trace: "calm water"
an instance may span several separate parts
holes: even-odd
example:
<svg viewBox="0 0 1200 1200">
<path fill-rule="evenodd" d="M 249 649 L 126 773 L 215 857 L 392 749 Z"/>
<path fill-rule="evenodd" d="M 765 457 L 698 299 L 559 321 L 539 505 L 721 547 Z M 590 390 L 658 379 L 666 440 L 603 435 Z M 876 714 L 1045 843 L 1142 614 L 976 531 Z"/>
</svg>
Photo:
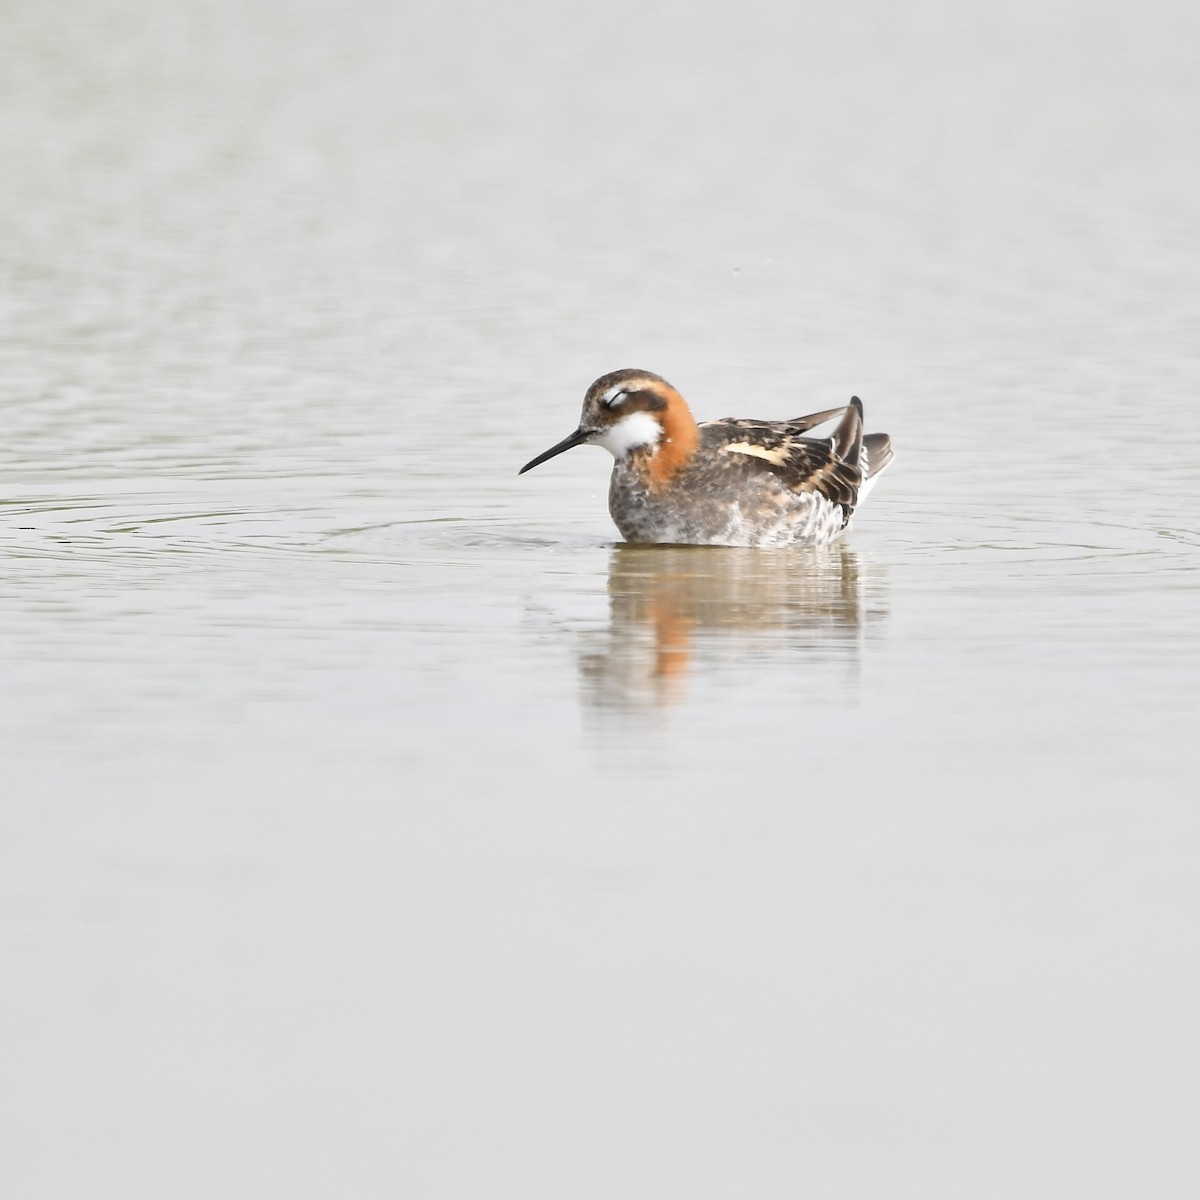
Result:
<svg viewBox="0 0 1200 1200">
<path fill-rule="evenodd" d="M 1200 23 L 1194 4 L 849 5 L 464 5 L 17 1 L 0 4 L 0 535 L 0 762 L 0 1121 L 6 1196 L 155 1197 L 1194 1197 L 1200 1187 L 1198 691 L 1200 687 L 1200 79 L 1193 64 Z M 517 480 L 516 467 L 569 432 L 592 377 L 631 364 L 671 378 L 702 416 L 789 417 L 859 395 L 898 455 L 844 544 L 820 552 L 621 547 L 605 511 L 608 456 L 582 449 Z"/>
</svg>

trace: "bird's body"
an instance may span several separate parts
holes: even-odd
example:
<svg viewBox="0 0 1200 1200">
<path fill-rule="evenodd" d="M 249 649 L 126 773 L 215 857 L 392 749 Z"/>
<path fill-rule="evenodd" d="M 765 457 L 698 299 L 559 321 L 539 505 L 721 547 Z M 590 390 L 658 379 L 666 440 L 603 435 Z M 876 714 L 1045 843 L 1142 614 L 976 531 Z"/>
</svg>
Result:
<svg viewBox="0 0 1200 1200">
<path fill-rule="evenodd" d="M 785 421 L 723 419 L 697 424 L 681 394 L 659 377 L 643 370 L 621 370 L 601 377 L 587 391 L 578 430 L 522 468 L 522 472 L 576 445 L 592 442 L 608 448 L 615 458 L 609 493 L 609 511 L 626 542 L 745 546 L 820 545 L 839 537 L 862 499 L 893 455 L 887 434 L 862 435 L 862 404 L 854 397 L 848 406 Z M 830 437 L 805 437 L 811 429 L 840 417 Z"/>
</svg>

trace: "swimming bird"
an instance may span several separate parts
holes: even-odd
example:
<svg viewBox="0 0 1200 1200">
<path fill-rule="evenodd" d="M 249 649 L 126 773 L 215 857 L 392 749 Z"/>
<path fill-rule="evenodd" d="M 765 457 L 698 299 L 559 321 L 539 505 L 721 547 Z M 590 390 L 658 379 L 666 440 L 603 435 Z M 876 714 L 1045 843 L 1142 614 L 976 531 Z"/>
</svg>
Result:
<svg viewBox="0 0 1200 1200">
<path fill-rule="evenodd" d="M 609 492 L 609 512 L 627 542 L 740 546 L 820 545 L 837 539 L 893 454 L 888 434 L 863 434 L 863 409 L 857 396 L 848 405 L 785 421 L 721 419 L 697 423 L 681 394 L 661 377 L 647 370 L 623 369 L 601 376 L 586 391 L 578 429 L 521 468 L 519 475 L 577 445 L 600 444 L 615 457 Z M 840 418 L 827 438 L 805 437 L 813 428 Z"/>
</svg>

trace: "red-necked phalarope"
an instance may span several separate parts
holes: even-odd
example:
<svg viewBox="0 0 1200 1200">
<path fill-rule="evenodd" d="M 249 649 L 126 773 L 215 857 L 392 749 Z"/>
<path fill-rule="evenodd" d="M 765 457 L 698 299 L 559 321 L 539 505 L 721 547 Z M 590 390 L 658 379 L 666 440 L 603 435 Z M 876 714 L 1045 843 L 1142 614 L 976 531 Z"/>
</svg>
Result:
<svg viewBox="0 0 1200 1200">
<path fill-rule="evenodd" d="M 681 394 L 659 376 L 643 370 L 625 369 L 603 375 L 587 389 L 578 430 L 521 468 L 520 474 L 577 445 L 593 442 L 612 452 L 615 460 L 610 484 L 609 511 L 622 536 L 629 542 L 742 546 L 819 545 L 839 538 L 880 473 L 894 457 L 888 434 L 862 435 L 862 402 L 855 396 L 848 405 L 785 421 L 722 419 L 697 424 Z M 829 438 L 804 437 L 810 429 L 841 417 Z"/>
</svg>

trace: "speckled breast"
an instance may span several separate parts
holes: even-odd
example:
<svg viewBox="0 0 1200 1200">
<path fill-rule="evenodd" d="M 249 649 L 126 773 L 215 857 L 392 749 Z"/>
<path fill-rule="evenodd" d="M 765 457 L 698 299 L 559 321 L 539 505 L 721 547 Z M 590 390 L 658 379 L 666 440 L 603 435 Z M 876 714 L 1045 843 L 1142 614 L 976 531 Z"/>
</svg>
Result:
<svg viewBox="0 0 1200 1200">
<path fill-rule="evenodd" d="M 843 508 L 816 492 L 792 492 L 771 478 L 732 470 L 705 471 L 688 468 L 668 484 L 652 489 L 631 456 L 613 466 L 609 494 L 609 511 L 624 540 L 635 543 L 747 546 L 825 545 L 843 533 L 847 520 Z"/>
</svg>

